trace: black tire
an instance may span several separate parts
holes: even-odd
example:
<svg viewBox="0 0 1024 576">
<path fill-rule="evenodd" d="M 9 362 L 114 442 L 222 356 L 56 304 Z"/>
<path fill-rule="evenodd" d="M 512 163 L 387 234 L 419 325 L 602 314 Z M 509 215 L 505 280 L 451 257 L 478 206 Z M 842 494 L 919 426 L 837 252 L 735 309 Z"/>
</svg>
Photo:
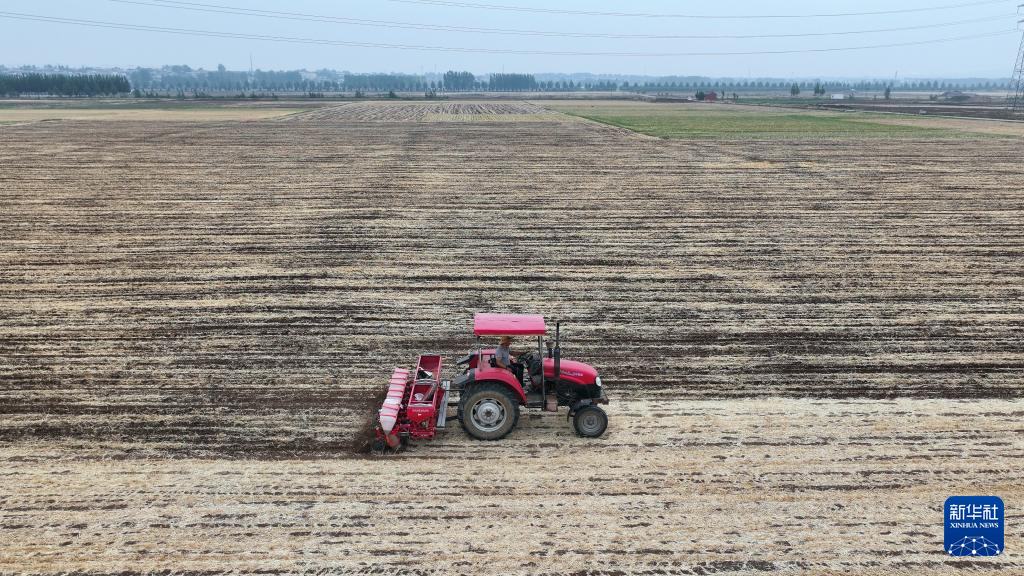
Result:
<svg viewBox="0 0 1024 576">
<path fill-rule="evenodd" d="M 573 420 L 573 425 L 576 432 L 579 436 L 593 438 L 599 437 L 606 431 L 608 424 L 608 417 L 604 410 L 597 406 L 593 405 L 589 405 L 583 407 L 576 411 Z"/>
<path fill-rule="evenodd" d="M 491 382 L 477 384 L 462 393 L 458 411 L 460 423 L 468 435 L 481 440 L 498 440 L 508 435 L 516 427 L 519 417 L 519 403 L 505 384 Z"/>
</svg>

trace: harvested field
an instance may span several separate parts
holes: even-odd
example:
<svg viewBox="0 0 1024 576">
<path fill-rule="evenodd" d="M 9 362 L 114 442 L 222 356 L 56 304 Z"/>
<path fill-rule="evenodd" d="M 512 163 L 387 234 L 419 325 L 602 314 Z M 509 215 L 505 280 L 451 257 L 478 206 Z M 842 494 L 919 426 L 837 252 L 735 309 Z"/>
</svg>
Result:
<svg viewBox="0 0 1024 576">
<path fill-rule="evenodd" d="M 542 107 L 526 102 L 506 102 L 496 101 L 474 102 L 457 102 L 447 101 L 441 102 L 389 101 L 363 101 L 365 102 L 346 103 L 313 111 L 302 115 L 301 120 L 344 122 L 506 122 L 537 121 L 556 122 L 566 118 Z"/>
<path fill-rule="evenodd" d="M 531 415 L 504 443 L 475 443 L 454 429 L 432 444 L 397 458 L 282 461 L 108 459 L 108 451 L 41 439 L 8 445 L 2 452 L 9 480 L 2 489 L 7 558 L 0 558 L 0 571 L 50 572 L 72 569 L 94 572 L 171 570 L 190 574 L 222 571 L 339 572 L 470 574 L 566 574 L 586 571 L 655 574 L 727 574 L 783 571 L 956 574 L 977 561 L 948 559 L 942 552 L 941 506 L 947 494 L 973 493 L 981 485 L 1010 504 L 1024 496 L 1019 404 L 990 400 L 815 401 L 770 399 L 728 401 L 628 401 L 614 405 L 615 431 L 590 443 L 573 437 L 560 417 Z M 1024 569 L 1018 555 L 1024 530 L 1014 522 L 1007 534 L 1007 555 L 980 565 L 1010 573 Z M 999 459 L 962 456 L 966 439 L 1000 454 Z M 972 421 L 969 438 L 960 426 Z"/>
<path fill-rule="evenodd" d="M 991 492 L 1020 507 L 1024 357 L 1024 194 L 1018 182 L 1022 139 L 971 134 L 816 132 L 666 141 L 539 109 L 539 105 L 489 102 L 486 108 L 435 108 L 459 103 L 358 102 L 269 121 L 78 121 L 8 125 L 0 134 L 0 468 L 5 542 L 1 572 L 228 571 L 346 572 L 567 573 L 584 570 L 694 574 L 773 571 L 955 573 L 965 565 L 943 556 L 940 507 L 948 495 Z M 371 398 L 392 370 L 428 350 L 453 358 L 470 347 L 469 318 L 479 310 L 533 311 L 564 320 L 565 355 L 599 366 L 612 398 L 609 434 L 597 441 L 575 439 L 563 415 L 526 416 L 511 437 L 499 443 L 469 442 L 456 425 L 435 441 L 394 457 L 370 460 L 350 450 Z M 1006 556 L 971 566 L 1021 572 L 1022 528 L 1009 523 Z M 434 122 L 436 115 L 481 115 L 482 121 Z M 493 123 L 494 114 L 532 120 Z"/>
<path fill-rule="evenodd" d="M 986 134 L 1000 136 L 1024 137 L 1024 120 L 1013 122 L 973 118 L 975 119 L 948 117 L 912 117 L 896 114 L 883 115 L 879 114 L 866 114 L 873 123 L 899 125 L 923 128 L 933 128 L 947 130 L 952 130 L 963 133 Z"/>
<path fill-rule="evenodd" d="M 274 118 L 302 112 L 304 108 L 251 108 L 218 106 L 207 108 L 176 108 L 154 109 L 122 108 L 93 109 L 83 108 L 0 108 L 0 122 L 29 122 L 55 120 L 98 121 L 172 121 L 201 122 L 255 120 Z"/>
</svg>

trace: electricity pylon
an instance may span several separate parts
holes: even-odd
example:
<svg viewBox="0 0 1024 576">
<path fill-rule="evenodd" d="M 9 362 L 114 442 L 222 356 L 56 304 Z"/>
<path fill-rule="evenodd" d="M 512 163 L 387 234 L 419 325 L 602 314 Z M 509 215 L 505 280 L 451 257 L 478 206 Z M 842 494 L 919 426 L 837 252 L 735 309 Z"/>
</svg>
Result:
<svg viewBox="0 0 1024 576">
<path fill-rule="evenodd" d="M 1010 81 L 1009 100 L 1009 106 L 1012 113 L 1024 112 L 1024 32 L 1022 32 L 1022 37 L 1012 76 Z M 1018 26 L 1024 28 L 1024 18 L 1018 22 Z"/>
</svg>

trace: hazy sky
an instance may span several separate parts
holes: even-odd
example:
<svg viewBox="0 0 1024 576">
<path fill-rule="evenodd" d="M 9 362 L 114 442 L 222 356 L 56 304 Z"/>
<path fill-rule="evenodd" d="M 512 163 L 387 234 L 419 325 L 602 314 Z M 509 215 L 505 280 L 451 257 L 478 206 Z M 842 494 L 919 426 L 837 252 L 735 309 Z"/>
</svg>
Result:
<svg viewBox="0 0 1024 576">
<path fill-rule="evenodd" d="M 213 69 L 219 62 L 231 69 L 247 69 L 251 53 L 257 69 L 329 68 L 362 72 L 424 72 L 463 69 L 479 74 L 498 71 L 628 73 L 658 75 L 846 77 L 1008 77 L 1022 36 L 1018 29 L 1017 0 L 986 2 L 966 0 L 856 0 L 771 2 L 747 0 L 688 2 L 660 0 L 547 2 L 540 0 L 384 0 L 341 1 L 311 0 L 193 0 L 189 6 L 210 9 L 241 8 L 388 23 L 551 32 L 556 36 L 502 34 L 491 31 L 448 31 L 383 27 L 186 10 L 157 0 L 3 0 L 0 15 L 12 13 L 123 24 L 334 41 L 465 49 L 457 51 L 282 43 L 259 39 L 215 38 L 0 18 L 0 63 L 10 66 L 29 64 L 63 64 L 71 66 L 155 66 L 174 63 Z M 894 44 L 1000 32 L 997 36 L 923 45 L 817 53 L 738 55 L 677 55 L 683 53 L 774 51 Z M 566 35 L 591 34 L 701 36 L 827 33 L 929 26 L 944 26 L 862 34 L 776 38 L 597 38 Z M 974 5 L 929 11 L 813 18 L 747 18 L 753 15 L 800 15 L 901 10 L 969 3 Z M 566 14 L 486 9 L 465 4 L 577 11 L 617 12 L 613 15 Z M 480 49 L 555 52 L 638 53 L 642 56 L 484 53 Z M 743 18 L 719 19 L 671 17 L 667 14 L 738 16 Z M 652 15 L 643 18 L 623 13 Z"/>
</svg>

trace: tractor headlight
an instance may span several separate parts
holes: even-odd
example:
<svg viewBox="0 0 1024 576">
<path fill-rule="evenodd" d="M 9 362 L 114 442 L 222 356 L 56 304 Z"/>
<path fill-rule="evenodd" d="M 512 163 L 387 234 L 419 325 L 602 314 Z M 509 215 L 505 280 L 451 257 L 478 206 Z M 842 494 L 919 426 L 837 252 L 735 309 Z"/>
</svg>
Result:
<svg viewBox="0 0 1024 576">
<path fill-rule="evenodd" d="M 597 376 L 595 380 L 595 382 L 598 387 L 602 387 L 602 381 L 600 377 L 601 376 Z"/>
</svg>

